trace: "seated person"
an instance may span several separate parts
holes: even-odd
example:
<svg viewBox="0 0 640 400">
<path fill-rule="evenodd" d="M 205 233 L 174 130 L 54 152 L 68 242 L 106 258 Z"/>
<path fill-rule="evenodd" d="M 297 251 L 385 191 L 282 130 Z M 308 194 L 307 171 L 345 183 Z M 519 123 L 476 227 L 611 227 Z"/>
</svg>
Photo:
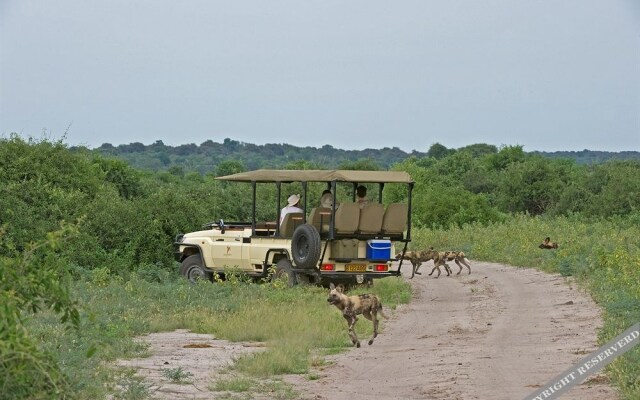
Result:
<svg viewBox="0 0 640 400">
<path fill-rule="evenodd" d="M 359 206 L 361 209 L 365 207 L 369 202 L 369 201 L 366 197 L 367 193 L 367 189 L 364 185 L 359 185 L 356 189 L 356 202 Z"/>
<path fill-rule="evenodd" d="M 297 212 L 301 213 L 303 212 L 302 208 L 299 207 L 300 195 L 292 194 L 288 199 L 288 204 L 281 211 L 280 219 L 280 223 L 281 225 L 283 221 L 285 216 L 289 213 Z"/>
<path fill-rule="evenodd" d="M 320 206 L 324 208 L 331 208 L 333 203 L 333 195 L 329 189 L 323 191 L 320 201 Z M 339 205 L 336 201 L 336 209 Z"/>
</svg>

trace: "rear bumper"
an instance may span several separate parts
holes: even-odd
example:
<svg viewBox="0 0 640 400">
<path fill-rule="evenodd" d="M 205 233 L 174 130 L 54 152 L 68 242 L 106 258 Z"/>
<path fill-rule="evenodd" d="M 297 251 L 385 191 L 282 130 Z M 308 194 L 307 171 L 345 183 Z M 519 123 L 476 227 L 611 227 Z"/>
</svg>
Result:
<svg viewBox="0 0 640 400">
<path fill-rule="evenodd" d="M 356 279 L 356 276 L 362 276 L 366 279 L 376 279 L 383 278 L 391 276 L 401 276 L 400 271 L 394 271 L 380 272 L 369 272 L 357 273 L 351 272 L 329 271 L 320 271 L 319 274 L 321 277 L 330 279 L 343 280 Z"/>
</svg>

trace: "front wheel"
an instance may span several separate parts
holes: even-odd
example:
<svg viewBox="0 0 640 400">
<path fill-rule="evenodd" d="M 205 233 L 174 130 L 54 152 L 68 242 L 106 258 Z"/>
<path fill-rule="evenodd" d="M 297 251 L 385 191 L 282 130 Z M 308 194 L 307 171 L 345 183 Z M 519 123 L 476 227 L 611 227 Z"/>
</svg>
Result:
<svg viewBox="0 0 640 400">
<path fill-rule="evenodd" d="M 211 273 L 207 272 L 202 265 L 202 260 L 200 254 L 194 254 L 184 259 L 181 265 L 180 271 L 183 276 L 189 280 L 189 282 L 194 283 L 200 279 L 204 279 L 211 280 Z"/>
</svg>

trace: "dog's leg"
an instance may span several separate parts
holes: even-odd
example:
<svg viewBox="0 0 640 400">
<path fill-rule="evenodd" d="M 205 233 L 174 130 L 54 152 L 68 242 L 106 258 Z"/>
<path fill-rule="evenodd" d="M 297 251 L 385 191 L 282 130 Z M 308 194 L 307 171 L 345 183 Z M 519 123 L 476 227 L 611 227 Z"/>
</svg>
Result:
<svg viewBox="0 0 640 400">
<path fill-rule="evenodd" d="M 452 273 L 451 269 L 447 263 L 444 263 L 444 267 L 446 272 L 447 272 L 447 276 L 450 276 Z"/>
<path fill-rule="evenodd" d="M 468 270 L 468 274 L 471 274 L 471 268 L 469 264 L 468 264 L 466 260 L 462 259 L 462 263 L 466 266 Z"/>
<path fill-rule="evenodd" d="M 410 278 L 411 279 L 413 279 L 416 274 L 420 274 L 417 270 L 416 266 L 413 260 L 410 260 L 410 261 L 412 265 L 412 274 Z"/>
<path fill-rule="evenodd" d="M 456 264 L 457 264 L 459 268 L 459 273 L 458 271 L 457 275 L 461 275 L 460 274 L 462 270 L 462 266 L 458 260 L 459 259 L 456 259 L 454 260 Z"/>
<path fill-rule="evenodd" d="M 352 342 L 356 347 L 360 348 L 360 343 L 355 332 L 354 326 L 357 321 L 357 317 L 354 312 L 346 309 L 343 315 L 344 317 L 347 321 L 349 327 L 349 331 L 348 332 Z"/>
<path fill-rule="evenodd" d="M 414 267 L 414 274 L 421 275 L 420 271 L 419 273 L 418 271 L 421 266 L 421 262 L 418 260 L 411 260 L 412 264 Z"/>
<path fill-rule="evenodd" d="M 440 276 L 441 272 L 440 267 L 439 269 L 439 265 L 434 265 L 434 266 L 430 274 L 428 275 L 431 276 L 437 269 L 438 273 L 437 276 L 434 278 L 438 278 Z"/>
<path fill-rule="evenodd" d="M 372 311 L 373 332 L 373 337 L 369 340 L 368 344 L 371 345 L 373 344 L 375 338 L 377 337 L 378 333 L 378 327 L 379 321 L 377 317 L 377 310 L 374 308 Z"/>
<path fill-rule="evenodd" d="M 373 344 L 374 340 L 377 336 L 378 322 L 376 305 L 374 304 L 372 309 L 369 311 L 364 311 L 362 315 L 373 323 L 373 334 L 372 338 L 368 341 L 368 344 L 371 345 Z"/>
</svg>

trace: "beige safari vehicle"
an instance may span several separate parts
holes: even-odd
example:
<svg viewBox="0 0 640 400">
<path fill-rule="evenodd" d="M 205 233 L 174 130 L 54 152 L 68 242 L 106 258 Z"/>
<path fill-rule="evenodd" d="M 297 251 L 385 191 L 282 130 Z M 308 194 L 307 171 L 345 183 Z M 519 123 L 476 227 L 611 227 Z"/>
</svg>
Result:
<svg viewBox="0 0 640 400">
<path fill-rule="evenodd" d="M 180 273 L 192 282 L 202 278 L 212 280 L 215 274 L 223 278 L 228 272 L 241 273 L 257 279 L 284 279 L 290 287 L 300 283 L 326 284 L 330 282 L 347 284 L 371 283 L 374 279 L 400 275 L 401 264 L 392 269 L 397 245 L 405 252 L 411 239 L 411 196 L 414 183 L 408 173 L 399 171 L 305 170 L 267 170 L 263 169 L 219 177 L 215 179 L 230 182 L 243 183 L 251 186 L 253 208 L 251 221 L 226 223 L 224 218 L 205 225 L 204 230 L 177 235 L 174 243 L 176 260 L 180 263 Z M 273 185 L 270 191 L 276 198 L 270 200 L 269 210 L 273 208 L 273 221 L 257 221 L 256 210 L 265 197 L 256 194 L 262 185 Z M 280 211 L 291 193 L 301 193 L 299 206 L 304 212 L 286 214 L 281 224 L 274 222 L 280 220 Z M 355 190 L 359 184 L 369 187 L 369 203 L 362 208 L 356 201 Z M 330 207 L 321 207 L 318 192 L 330 188 L 333 198 Z M 393 190 L 388 197 L 399 200 L 383 205 L 383 190 Z"/>
</svg>

